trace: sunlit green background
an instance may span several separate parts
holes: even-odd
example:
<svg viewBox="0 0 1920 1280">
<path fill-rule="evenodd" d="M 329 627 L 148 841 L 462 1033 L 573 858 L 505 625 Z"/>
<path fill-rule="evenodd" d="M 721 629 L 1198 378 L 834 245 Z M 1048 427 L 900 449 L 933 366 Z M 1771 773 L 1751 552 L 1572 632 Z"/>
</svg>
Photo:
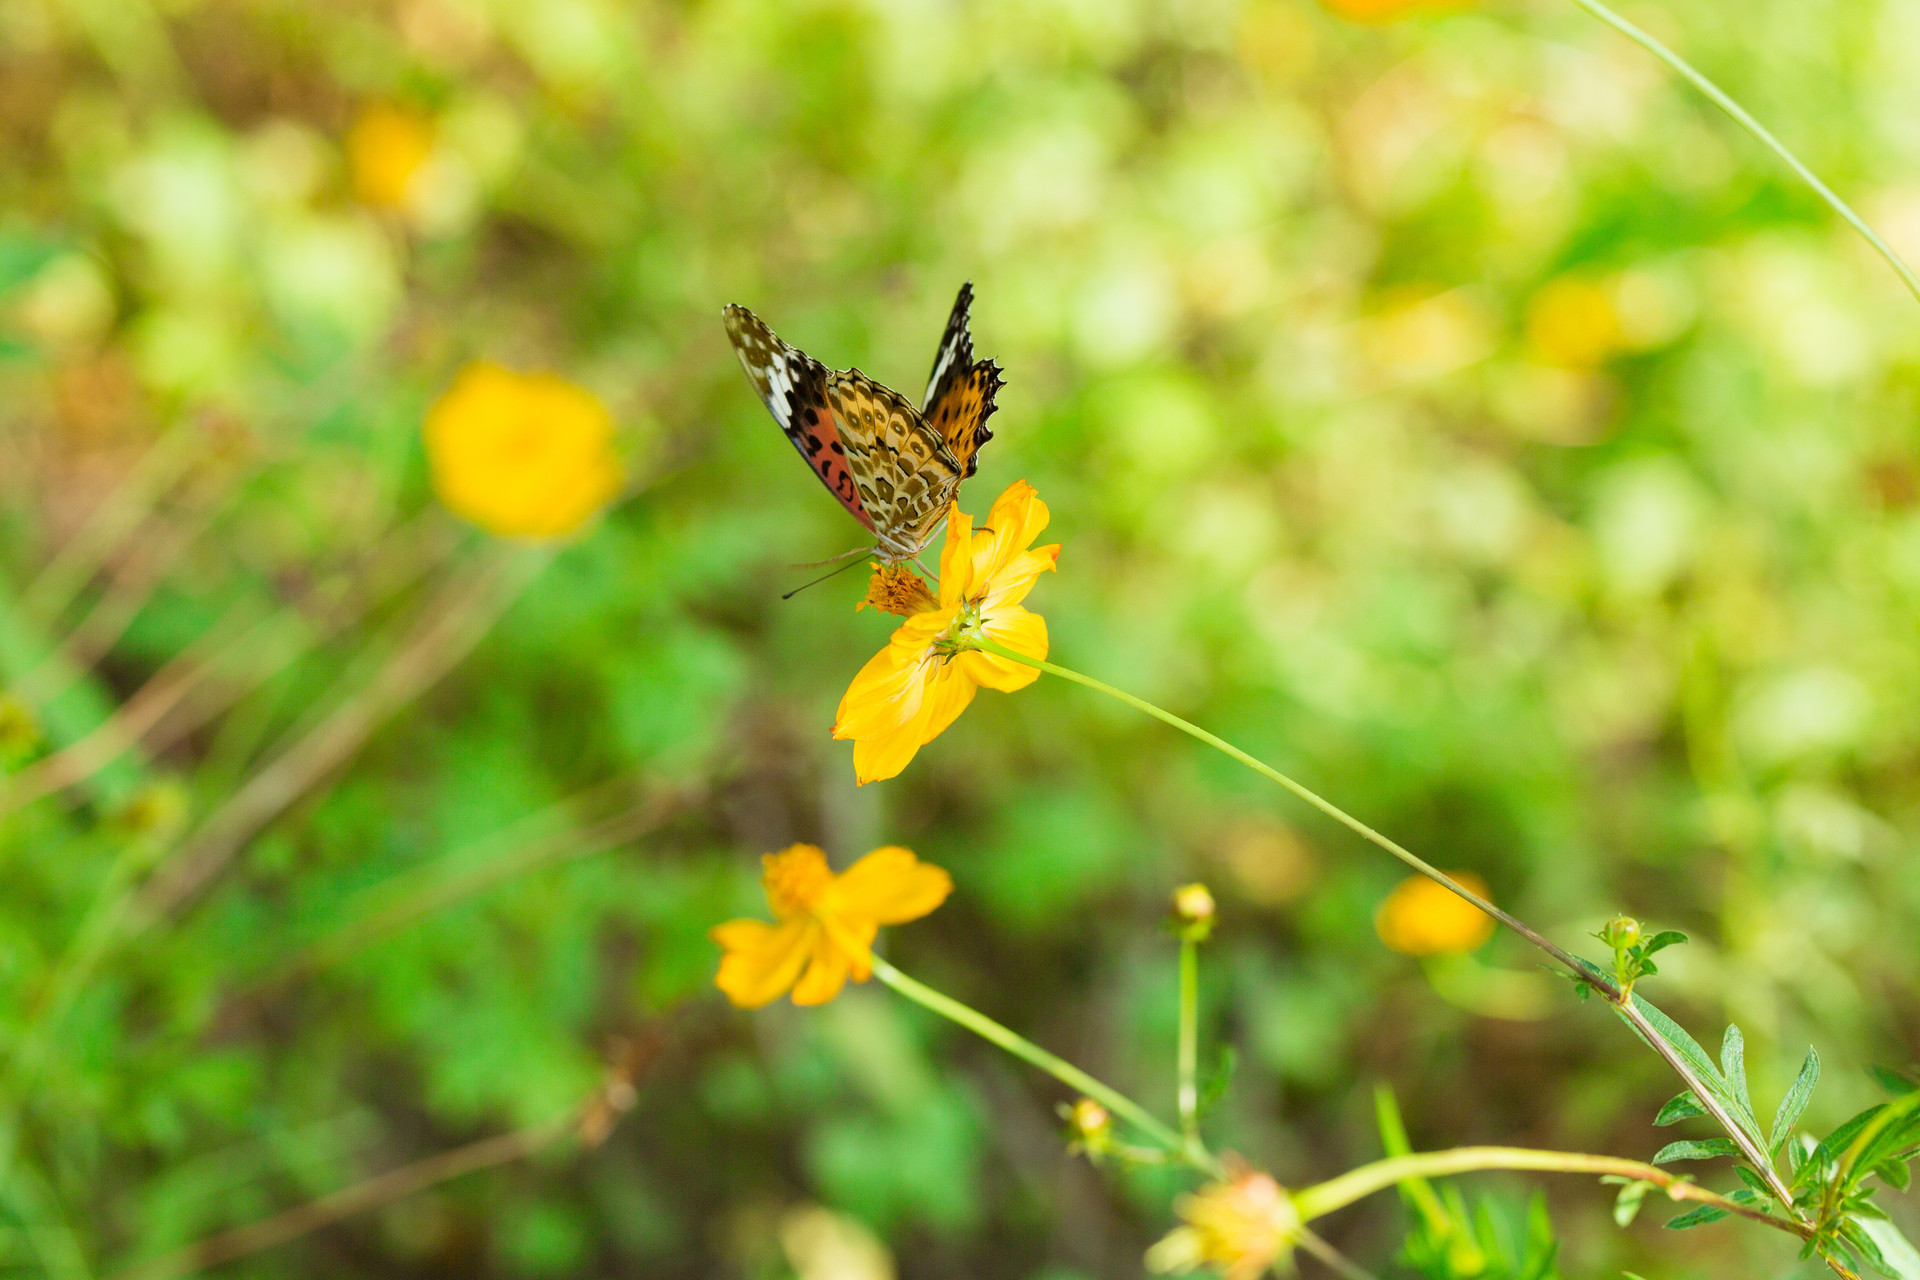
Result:
<svg viewBox="0 0 1920 1280">
<path fill-rule="evenodd" d="M 967 508 L 1026 477 L 1052 506 L 1061 570 L 1034 591 L 1058 659 L 1170 706 L 1286 769 L 1443 866 L 1476 870 L 1511 909 L 1570 946 L 1619 909 L 1692 934 L 1648 990 L 1709 1043 L 1740 1022 L 1764 1118 L 1811 1042 L 1828 1068 L 1808 1121 L 1828 1125 L 1877 1097 L 1864 1068 L 1920 1057 L 1920 643 L 1920 311 L 1879 261 L 1742 135 L 1632 46 L 1554 0 L 1356 25 L 1305 0 L 680 1 L 0 0 L 0 658 L 11 770 L 80 739 L 180 655 L 219 655 L 186 730 L 0 819 L 0 1266 L 16 1275 L 98 1276 L 446 1149 L 561 1115 L 598 1086 L 616 1036 L 665 1043 L 612 1137 L 449 1182 L 226 1268 L 226 1276 L 969 1277 L 1050 1280 L 1136 1275 L 1180 1179 L 1096 1171 L 1063 1153 L 1055 1085 L 872 987 L 815 1011 L 732 1012 L 712 988 L 711 923 L 759 909 L 758 854 L 809 839 L 840 863 L 895 841 L 954 872 L 950 904 L 886 939 L 894 961 L 1170 1113 L 1175 948 L 1159 925 L 1169 888 L 1202 877 L 1222 903 L 1204 974 L 1206 1056 L 1231 1043 L 1239 1065 L 1208 1132 L 1295 1185 L 1377 1156 L 1372 1085 L 1395 1085 L 1417 1144 L 1547 1144 L 1644 1158 L 1670 1136 L 1648 1122 L 1677 1085 L 1628 1034 L 1502 937 L 1479 955 L 1551 1010 L 1538 1021 L 1476 1016 L 1376 938 L 1371 913 L 1400 876 L 1388 859 L 1187 738 L 1057 680 L 980 701 L 898 779 L 857 790 L 833 707 L 891 620 L 855 610 L 858 574 L 780 599 L 860 531 L 807 474 L 739 374 L 718 314 L 741 301 L 815 355 L 917 393 L 956 287 L 974 280 L 976 344 L 1009 374 Z M 619 419 L 632 492 L 552 561 L 448 675 L 380 714 L 169 911 L 127 924 L 110 907 L 179 866 L 238 787 L 381 674 L 475 575 L 528 562 L 434 506 L 417 432 L 430 400 L 473 358 L 559 372 L 596 393 Z M 1711 0 L 1630 10 L 1745 100 L 1898 242 L 1920 248 L 1920 8 L 1900 0 Z M 1611 1224 L 1607 1189 L 1564 1179 L 1547 1185 L 1567 1276 L 1742 1277 L 1812 1274 L 1780 1236 Z M 431 152 L 404 208 L 356 195 L 346 139 L 375 111 L 411 119 Z M 1324 1224 L 1340 1247 L 1390 1273 L 1404 1219 L 1383 1196 Z"/>
</svg>

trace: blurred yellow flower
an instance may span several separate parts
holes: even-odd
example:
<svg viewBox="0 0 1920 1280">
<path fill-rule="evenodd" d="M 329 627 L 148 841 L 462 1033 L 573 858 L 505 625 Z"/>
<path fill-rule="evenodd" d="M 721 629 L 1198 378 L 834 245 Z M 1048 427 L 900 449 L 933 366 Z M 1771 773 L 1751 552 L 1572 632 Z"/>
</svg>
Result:
<svg viewBox="0 0 1920 1280">
<path fill-rule="evenodd" d="M 1388 22 L 1422 11 L 1462 7 L 1473 0 L 1321 0 L 1324 7 L 1336 14 L 1354 21 L 1371 23 Z"/>
<path fill-rule="evenodd" d="M 1390 949 L 1414 956 L 1469 953 L 1489 941 L 1496 927 L 1492 918 L 1435 881 L 1418 875 L 1407 878 L 1382 902 L 1375 915 L 1376 931 Z M 1447 874 L 1482 898 L 1491 900 L 1485 881 L 1470 872 L 1452 871 Z"/>
<path fill-rule="evenodd" d="M 1533 296 L 1527 309 L 1526 332 L 1531 347 L 1546 362 L 1576 368 L 1592 368 L 1614 356 L 1624 344 L 1620 318 L 1609 292 L 1591 281 L 1563 277 L 1546 285 Z"/>
<path fill-rule="evenodd" d="M 838 994 L 848 977 L 864 982 L 871 974 L 871 945 L 880 925 L 904 923 L 929 914 L 943 902 L 953 887 L 947 872 L 919 861 L 910 851 L 894 845 L 876 849 L 836 876 L 819 847 L 798 843 L 777 854 L 764 855 L 762 882 L 777 923 L 742 918 L 716 926 L 709 935 L 726 950 L 715 981 L 733 1004 L 747 1009 L 766 1005 L 791 989 L 795 1005 L 820 1005 Z"/>
<path fill-rule="evenodd" d="M 361 202 L 381 208 L 403 209 L 409 205 L 416 179 L 430 157 L 434 143 L 433 126 L 423 115 L 389 104 L 374 104 L 360 112 L 345 140 L 352 191 Z"/>
<path fill-rule="evenodd" d="M 855 741 L 854 764 L 859 784 L 897 776 L 922 746 L 950 726 L 982 686 L 1011 693 L 1033 682 L 1039 674 L 1035 669 L 969 646 L 976 635 L 1038 660 L 1047 657 L 1048 637 L 1044 619 L 1020 605 L 1041 572 L 1055 569 L 1060 545 L 1029 549 L 1050 518 L 1048 508 L 1026 481 L 1015 482 L 996 500 L 981 531 L 974 532 L 970 517 L 956 508 L 949 514 L 937 602 L 922 583 L 917 594 L 876 579 L 869 601 L 898 601 L 912 611 L 885 647 L 855 677 L 839 706 L 832 736 Z"/>
<path fill-rule="evenodd" d="M 553 375 L 517 373 L 487 361 L 469 365 L 427 412 L 424 431 L 434 489 L 447 508 L 500 536 L 521 538 L 559 538 L 575 532 L 612 500 L 623 482 L 622 467 L 613 447 L 614 425 L 608 410 L 587 391 Z"/>
<path fill-rule="evenodd" d="M 1175 1209 L 1184 1222 L 1155 1244 L 1145 1256 L 1148 1269 L 1157 1273 L 1188 1273 L 1202 1266 L 1212 1267 L 1230 1280 L 1253 1280 L 1290 1251 L 1301 1220 L 1289 1194 L 1267 1173 L 1241 1167 L 1228 1176 L 1176 1201 Z"/>
</svg>

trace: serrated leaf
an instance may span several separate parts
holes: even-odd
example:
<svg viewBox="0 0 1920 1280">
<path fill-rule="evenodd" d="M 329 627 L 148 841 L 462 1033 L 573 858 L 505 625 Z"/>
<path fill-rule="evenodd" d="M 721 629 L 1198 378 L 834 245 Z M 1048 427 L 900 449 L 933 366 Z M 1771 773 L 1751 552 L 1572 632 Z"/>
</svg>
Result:
<svg viewBox="0 0 1920 1280">
<path fill-rule="evenodd" d="M 1706 1205 L 1686 1212 L 1670 1220 L 1665 1224 L 1668 1229 L 1677 1230 L 1684 1230 L 1717 1221 L 1728 1216 L 1728 1211 L 1712 1205 Z"/>
<path fill-rule="evenodd" d="M 1689 1118 L 1707 1115 L 1708 1113 L 1692 1090 L 1686 1090 L 1665 1104 L 1655 1118 L 1653 1124 L 1659 1127 L 1667 1126 Z"/>
<path fill-rule="evenodd" d="M 1759 1196 L 1768 1199 L 1772 1199 L 1772 1192 L 1761 1175 L 1743 1163 L 1734 1166 L 1735 1173 L 1746 1186 Z"/>
<path fill-rule="evenodd" d="M 1776 1155 L 1787 1140 L 1807 1105 L 1819 1080 L 1820 1060 L 1816 1050 L 1811 1047 L 1800 1069 L 1776 1112 L 1768 1142 L 1768 1152 Z"/>
<path fill-rule="evenodd" d="M 1840 1237 L 1878 1273 L 1893 1280 L 1899 1280 L 1898 1274 L 1891 1269 L 1877 1242 L 1862 1229 L 1862 1224 L 1856 1219 L 1850 1219 L 1840 1229 Z"/>
<path fill-rule="evenodd" d="M 1749 1105 L 1745 1106 L 1730 1090 L 1718 1067 L 1692 1037 L 1655 1006 L 1635 993 L 1630 1000 L 1660 1039 L 1665 1042 L 1695 1076 L 1699 1085 L 1704 1086 L 1713 1101 L 1721 1107 L 1757 1149 L 1765 1144 Z"/>
<path fill-rule="evenodd" d="M 1688 942 L 1688 936 L 1680 931 L 1666 930 L 1654 935 L 1640 946 L 1641 956 L 1647 957 L 1670 946 Z"/>
<path fill-rule="evenodd" d="M 1652 1163 L 1663 1164 L 1685 1160 L 1704 1159 L 1739 1154 L 1738 1145 L 1728 1138 L 1711 1138 L 1695 1140 L 1683 1140 L 1670 1143 L 1653 1156 Z"/>
<path fill-rule="evenodd" d="M 1741 1105 L 1741 1110 L 1748 1116 L 1753 1115 L 1744 1063 L 1744 1037 L 1737 1025 L 1729 1024 L 1724 1036 L 1721 1054 L 1722 1073 L 1732 1093 Z"/>
</svg>

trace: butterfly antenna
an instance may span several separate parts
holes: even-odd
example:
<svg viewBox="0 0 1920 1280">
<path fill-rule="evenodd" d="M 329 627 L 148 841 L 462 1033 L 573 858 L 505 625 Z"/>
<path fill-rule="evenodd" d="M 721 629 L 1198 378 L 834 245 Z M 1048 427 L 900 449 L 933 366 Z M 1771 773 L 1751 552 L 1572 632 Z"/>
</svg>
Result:
<svg viewBox="0 0 1920 1280">
<path fill-rule="evenodd" d="M 827 580 L 857 565 L 858 561 L 850 561 L 849 563 L 831 571 L 780 596 L 783 601 L 789 600 L 802 591 Z"/>
<path fill-rule="evenodd" d="M 874 549 L 869 547 L 857 547 L 850 550 L 822 560 L 792 564 L 788 567 L 795 569 L 809 569 L 827 566 L 848 558 L 865 554 Z"/>
</svg>

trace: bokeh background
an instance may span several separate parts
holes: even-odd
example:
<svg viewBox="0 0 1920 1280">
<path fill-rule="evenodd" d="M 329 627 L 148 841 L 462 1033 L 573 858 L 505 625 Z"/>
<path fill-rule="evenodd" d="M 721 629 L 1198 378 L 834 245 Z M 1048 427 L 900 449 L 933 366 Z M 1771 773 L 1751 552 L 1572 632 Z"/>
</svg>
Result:
<svg viewBox="0 0 1920 1280">
<path fill-rule="evenodd" d="M 1808 1120 L 1828 1125 L 1877 1097 L 1865 1068 L 1919 1056 L 1920 645 L 1920 312 L 1881 263 L 1751 143 L 1631 45 L 1551 0 L 1366 21 L 1302 0 L 678 1 L 0 0 L 0 744 L 9 756 L 0 899 L 0 1262 L 9 1274 L 93 1277 L 456 1146 L 558 1117 L 597 1088 L 621 1038 L 646 1049 L 637 1105 L 607 1139 L 447 1182 L 226 1268 L 229 1276 L 1094 1277 L 1136 1275 L 1179 1179 L 1095 1171 L 1063 1154 L 1055 1085 L 870 987 L 816 1010 L 730 1011 L 712 988 L 711 923 L 758 909 L 758 854 L 809 839 L 839 862 L 897 841 L 954 872 L 952 902 L 887 939 L 895 962 L 1170 1111 L 1175 949 L 1160 925 L 1169 888 L 1202 877 L 1222 903 L 1204 971 L 1205 1034 L 1238 1062 L 1209 1131 L 1295 1184 L 1376 1156 L 1372 1084 L 1394 1085 L 1418 1146 L 1497 1141 L 1646 1156 L 1672 1135 L 1648 1123 L 1677 1085 L 1627 1034 L 1503 937 L 1439 979 L 1380 943 L 1372 913 L 1400 877 L 1389 860 L 1193 742 L 1060 681 L 982 699 L 897 780 L 860 789 L 828 728 L 845 682 L 887 634 L 852 573 L 782 602 L 810 562 L 858 541 L 741 379 L 718 314 L 741 301 L 818 357 L 917 392 L 957 285 L 974 280 L 976 344 L 1009 372 L 969 509 L 1023 476 L 1052 504 L 1062 570 L 1034 592 L 1060 660 L 1168 705 L 1261 754 L 1571 945 L 1619 909 L 1690 933 L 1649 991 L 1711 1045 L 1737 1020 L 1766 1116 L 1811 1042 L 1827 1066 Z M 1897 0 L 1721 0 L 1628 10 L 1729 86 L 1899 243 L 1920 251 L 1920 8 Z M 419 433 L 429 404 L 472 359 L 556 373 L 595 394 L 615 418 L 628 488 L 599 524 L 559 547 L 508 546 L 435 504 Z M 1548 1185 L 1564 1275 L 1810 1275 L 1774 1237 L 1612 1225 L 1604 1188 Z M 1384 1196 L 1325 1224 L 1358 1260 L 1391 1271 L 1404 1219 Z"/>
</svg>

